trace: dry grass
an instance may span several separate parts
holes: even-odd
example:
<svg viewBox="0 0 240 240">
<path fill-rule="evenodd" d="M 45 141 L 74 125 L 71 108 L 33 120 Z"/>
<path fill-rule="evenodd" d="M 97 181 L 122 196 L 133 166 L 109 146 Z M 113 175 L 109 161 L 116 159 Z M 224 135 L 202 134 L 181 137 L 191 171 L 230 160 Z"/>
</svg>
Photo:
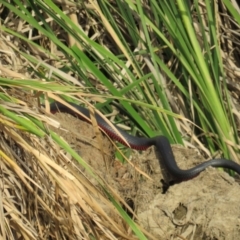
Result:
<svg viewBox="0 0 240 240">
<path fill-rule="evenodd" d="M 137 239 L 131 231 L 122 220 L 118 212 L 101 189 L 96 188 L 77 167 L 74 159 L 65 154 L 49 136 L 40 139 L 33 135 L 22 131 L 20 127 L 15 124 L 9 119 L 1 115 L 0 119 L 1 125 L 1 139 L 0 144 L 1 168 L 1 192 L 0 202 L 1 222 L 0 220 L 1 231 L 0 235 L 2 239 L 90 239 L 90 235 L 95 239 Z M 18 49 L 11 42 L 7 41 L 7 36 L 1 36 L 0 46 L 2 59 L 2 63 L 0 67 L 2 75 L 8 78 L 25 80 L 23 79 L 29 76 L 29 72 L 23 70 L 27 64 L 26 60 L 17 56 L 14 50 Z M 6 108 L 10 109 L 18 113 L 20 118 L 23 113 L 27 113 L 42 121 L 47 125 L 51 125 L 55 127 L 59 127 L 58 123 L 50 118 L 38 112 L 37 107 L 37 100 L 31 93 L 16 86 L 7 90 L 6 94 L 17 99 L 22 104 L 22 108 L 18 104 L 6 105 Z M 72 79 L 70 75 L 68 78 Z"/>
<path fill-rule="evenodd" d="M 128 231 L 117 211 L 114 208 L 102 191 L 93 186 L 84 174 L 77 167 L 74 160 L 72 159 L 59 148 L 49 136 L 41 139 L 33 135 L 23 132 L 10 125 L 5 124 L 1 124 L 1 138 L 0 145 L 1 167 L 1 226 L 3 239 L 33 239 L 89 239 L 89 236 L 94 236 L 98 239 L 135 239 Z M 48 117 L 40 116 L 47 123 L 53 125 Z M 18 113 L 21 114 L 20 108 Z"/>
</svg>

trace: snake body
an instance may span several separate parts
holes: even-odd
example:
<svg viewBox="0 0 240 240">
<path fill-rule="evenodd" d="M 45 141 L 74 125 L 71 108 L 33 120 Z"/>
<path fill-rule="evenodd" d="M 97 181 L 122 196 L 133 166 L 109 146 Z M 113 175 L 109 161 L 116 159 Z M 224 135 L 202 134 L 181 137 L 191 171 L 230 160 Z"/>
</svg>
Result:
<svg viewBox="0 0 240 240">
<path fill-rule="evenodd" d="M 113 139 L 118 141 L 126 146 L 130 147 L 137 150 L 144 150 L 153 145 L 155 145 L 156 148 L 161 155 L 163 163 L 168 173 L 170 173 L 174 180 L 179 181 L 187 180 L 193 178 L 210 166 L 215 167 L 219 167 L 223 168 L 230 169 L 240 174 L 240 165 L 233 161 L 221 158 L 217 159 L 213 159 L 202 163 L 192 168 L 187 170 L 183 170 L 179 168 L 176 162 L 169 140 L 164 136 L 158 136 L 151 138 L 141 137 L 137 137 L 129 134 L 115 125 L 116 131 L 98 114 L 95 114 L 96 120 L 100 128 Z M 69 108 L 59 102 L 55 102 L 50 105 L 50 109 L 53 114 L 58 111 L 68 113 L 76 117 L 76 113 Z M 68 103 L 73 107 L 79 111 L 82 115 L 78 114 L 80 118 L 84 118 L 82 116 L 83 114 L 86 118 L 85 120 L 89 122 L 90 116 L 89 110 L 79 105 L 72 103 Z M 126 141 L 128 144 L 127 146 Z"/>
</svg>

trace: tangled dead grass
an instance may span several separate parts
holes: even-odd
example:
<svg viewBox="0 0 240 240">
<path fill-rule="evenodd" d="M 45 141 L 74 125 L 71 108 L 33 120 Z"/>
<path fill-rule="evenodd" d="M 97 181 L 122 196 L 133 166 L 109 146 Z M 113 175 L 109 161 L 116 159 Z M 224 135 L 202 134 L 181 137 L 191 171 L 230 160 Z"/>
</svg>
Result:
<svg viewBox="0 0 240 240">
<path fill-rule="evenodd" d="M 89 239 L 91 235 L 98 239 L 135 239 L 128 231 L 117 211 L 113 206 L 101 189 L 94 187 L 82 171 L 76 166 L 76 162 L 72 159 L 59 148 L 49 136 L 40 139 L 32 134 L 21 131 L 13 127 L 1 124 L 0 148 L 1 166 L 1 217 L 0 225 L 2 230 L 1 233 L 3 239 L 47 239 Z M 108 210 L 109 216 L 103 208 L 103 203 Z M 49 122 L 46 116 L 45 121 Z"/>
</svg>

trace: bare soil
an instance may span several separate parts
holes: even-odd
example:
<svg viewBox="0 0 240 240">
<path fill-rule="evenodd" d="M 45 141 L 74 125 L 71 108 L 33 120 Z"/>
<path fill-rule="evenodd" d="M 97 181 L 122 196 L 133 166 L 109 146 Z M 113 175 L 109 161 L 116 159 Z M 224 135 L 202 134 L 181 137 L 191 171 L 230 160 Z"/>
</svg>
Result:
<svg viewBox="0 0 240 240">
<path fill-rule="evenodd" d="M 164 185 L 161 181 L 165 175 L 164 170 L 160 168 L 158 158 L 154 148 L 151 148 L 141 153 L 136 151 L 132 151 L 131 162 L 134 166 L 130 164 L 122 164 L 114 158 L 114 148 L 109 139 L 101 134 L 97 138 L 93 126 L 70 115 L 62 113 L 58 113 L 54 116 L 61 124 L 62 129 L 57 130 L 62 137 L 71 144 L 74 149 L 79 152 L 80 156 L 89 163 L 108 184 L 113 189 L 124 199 L 127 201 L 134 211 L 137 222 L 158 239 L 166 239 L 176 240 L 189 239 L 222 240 L 240 240 L 240 206 L 239 202 L 240 190 L 240 186 L 235 180 L 226 173 L 213 168 L 209 168 L 193 179 L 173 185 L 164 193 Z M 181 146 L 172 146 L 174 154 L 179 166 L 183 169 L 187 169 L 196 165 L 205 160 L 196 149 L 187 149 Z M 136 168 L 144 172 L 149 178 L 140 173 Z M 94 180 L 89 177 L 91 181 L 95 184 Z"/>
</svg>

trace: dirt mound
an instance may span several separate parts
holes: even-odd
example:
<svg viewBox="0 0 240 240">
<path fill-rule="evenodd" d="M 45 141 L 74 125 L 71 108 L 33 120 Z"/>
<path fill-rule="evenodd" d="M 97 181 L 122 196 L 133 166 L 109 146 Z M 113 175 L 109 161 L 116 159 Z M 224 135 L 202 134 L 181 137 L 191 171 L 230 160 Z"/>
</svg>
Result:
<svg viewBox="0 0 240 240">
<path fill-rule="evenodd" d="M 240 233 L 240 210 L 239 206 L 240 186 L 235 180 L 226 173 L 212 168 L 209 168 L 194 179 L 176 184 L 168 189 L 166 193 L 162 193 L 164 185 L 160 181 L 166 173 L 160 167 L 154 148 L 151 148 L 146 151 L 141 153 L 133 151 L 131 162 L 135 168 L 129 164 L 122 164 L 114 160 L 114 154 L 112 145 L 106 137 L 101 136 L 100 145 L 96 133 L 91 125 L 67 114 L 58 113 L 54 116 L 61 124 L 63 129 L 58 131 L 72 146 L 94 169 L 98 169 L 98 174 L 123 198 L 127 201 L 134 210 L 138 221 L 141 225 L 158 239 L 183 239 L 230 240 L 239 239 Z M 173 146 L 174 154 L 180 167 L 186 169 L 204 161 L 202 157 L 196 150 L 188 149 L 178 146 Z M 151 178 L 151 180 L 138 172 L 136 168 L 142 171 Z"/>
</svg>

